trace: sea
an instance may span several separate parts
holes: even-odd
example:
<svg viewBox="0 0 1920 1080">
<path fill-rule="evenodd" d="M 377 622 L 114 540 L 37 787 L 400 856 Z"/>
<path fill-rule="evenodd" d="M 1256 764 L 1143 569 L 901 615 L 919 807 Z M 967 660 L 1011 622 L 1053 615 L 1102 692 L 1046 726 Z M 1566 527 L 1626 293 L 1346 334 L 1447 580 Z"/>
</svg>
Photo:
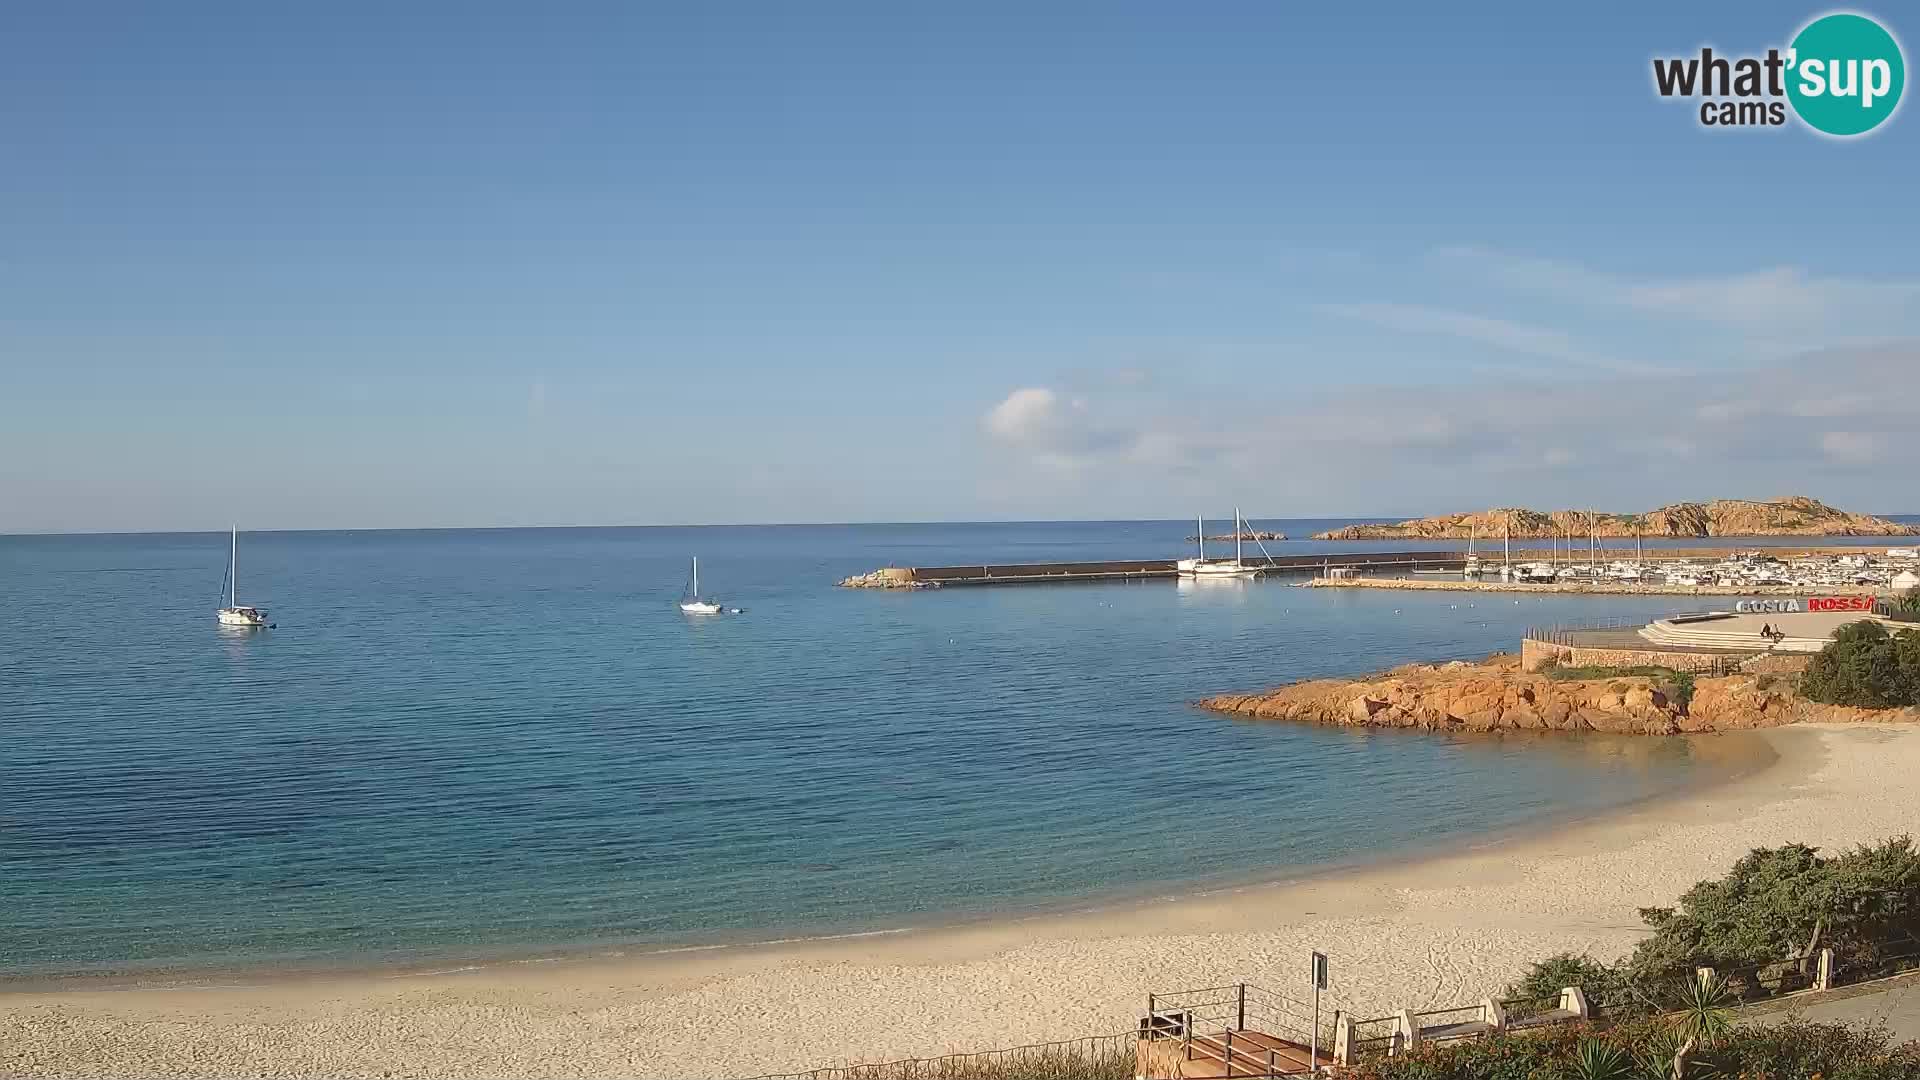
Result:
<svg viewBox="0 0 1920 1080">
<path fill-rule="evenodd" d="M 0 979 L 29 980 L 436 965 L 867 933 L 1164 896 L 1313 873 L 1600 812 L 1700 782 L 1721 765 L 1693 739 L 1459 737 L 1245 722 L 1192 708 L 1206 694 L 1513 649 L 1526 625 L 1671 614 L 1687 599 L 1304 589 L 1283 577 L 1183 585 L 1172 581 L 894 591 L 837 589 L 837 579 L 883 566 L 1165 557 L 1186 551 L 1185 521 L 241 533 L 238 599 L 270 610 L 272 629 L 239 632 L 215 626 L 228 555 L 226 533 L 0 537 Z M 692 619 L 676 608 L 697 554 L 704 589 L 741 613 Z M 1276 555 L 1367 546 L 1290 540 L 1266 545 Z M 1301 537 L 1346 521 L 1256 522 Z"/>
</svg>

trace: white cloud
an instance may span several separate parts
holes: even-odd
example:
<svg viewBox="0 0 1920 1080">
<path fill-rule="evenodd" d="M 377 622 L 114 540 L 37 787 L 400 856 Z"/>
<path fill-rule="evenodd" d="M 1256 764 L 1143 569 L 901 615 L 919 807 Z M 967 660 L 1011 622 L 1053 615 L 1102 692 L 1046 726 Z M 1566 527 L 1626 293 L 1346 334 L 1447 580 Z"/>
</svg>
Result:
<svg viewBox="0 0 1920 1080">
<path fill-rule="evenodd" d="M 1623 506 L 1688 498 L 1806 493 L 1871 510 L 1898 512 L 1908 507 L 1884 505 L 1885 494 L 1907 492 L 1904 447 L 1920 409 L 1920 342 L 1861 350 L 1833 350 L 1742 373 L 1736 397 L 1725 394 L 1726 375 L 1622 374 L 1527 382 L 1376 388 L 1289 399 L 1258 391 L 1232 396 L 1183 393 L 1174 379 L 1145 412 L 1124 395 L 1091 395 L 1076 407 L 1053 391 L 1032 387 L 1010 394 L 987 414 L 985 429 L 998 445 L 1033 463 L 1073 465 L 1070 482 L 1087 493 L 1165 490 L 1196 502 L 1284 490 L 1301 512 L 1405 506 L 1408 498 L 1442 509 L 1459 502 L 1617 498 Z"/>
<path fill-rule="evenodd" d="M 1433 307 L 1376 302 L 1319 305 L 1316 310 L 1408 333 L 1442 335 L 1490 346 L 1510 353 L 1541 358 L 1602 371 L 1629 372 L 1651 372 L 1655 368 L 1623 361 L 1581 347 L 1570 334 L 1550 328 Z"/>
<path fill-rule="evenodd" d="M 1848 464 L 1863 464 L 1875 461 L 1880 457 L 1882 442 L 1880 433 L 1845 430 L 1823 432 L 1820 439 L 1820 448 L 1826 456 L 1836 462 Z"/>
<path fill-rule="evenodd" d="M 1060 397 L 1055 391 L 1042 387 L 1016 389 L 990 410 L 984 420 L 987 430 L 998 438 L 1011 443 L 1033 443 L 1041 441 L 1060 425 Z"/>
<path fill-rule="evenodd" d="M 1862 332 L 1898 335 L 1915 327 L 1914 306 L 1920 302 L 1920 280 L 1860 278 L 1817 274 L 1796 266 L 1775 266 L 1720 274 L 1640 278 L 1594 270 L 1574 263 L 1472 247 L 1452 247 L 1434 253 L 1454 271 L 1463 267 L 1474 269 L 1492 281 L 1515 290 L 1755 333 L 1831 331 L 1857 336 Z"/>
<path fill-rule="evenodd" d="M 1072 469 L 1096 462 L 1128 457 L 1141 453 L 1141 434 L 1113 415 L 1097 415 L 1089 406 L 1089 398 L 1079 395 L 1068 396 L 1050 387 L 1027 387 L 1014 390 L 985 413 L 981 424 L 991 438 L 1004 447 L 1024 453 L 1035 462 L 1053 468 Z"/>
</svg>

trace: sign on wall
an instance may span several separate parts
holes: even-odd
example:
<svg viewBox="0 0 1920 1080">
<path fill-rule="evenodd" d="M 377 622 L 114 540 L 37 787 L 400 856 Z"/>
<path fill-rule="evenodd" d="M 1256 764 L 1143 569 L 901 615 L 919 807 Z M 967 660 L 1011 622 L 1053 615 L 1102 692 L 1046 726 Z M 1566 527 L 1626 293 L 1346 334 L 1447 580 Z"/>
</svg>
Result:
<svg viewBox="0 0 1920 1080">
<path fill-rule="evenodd" d="M 1874 595 L 1848 595 L 1841 596 L 1811 597 L 1804 601 L 1792 598 L 1778 598 L 1743 600 L 1737 602 L 1734 609 L 1739 613 L 1795 613 L 1804 611 L 1813 612 L 1871 612 L 1877 599 Z"/>
</svg>

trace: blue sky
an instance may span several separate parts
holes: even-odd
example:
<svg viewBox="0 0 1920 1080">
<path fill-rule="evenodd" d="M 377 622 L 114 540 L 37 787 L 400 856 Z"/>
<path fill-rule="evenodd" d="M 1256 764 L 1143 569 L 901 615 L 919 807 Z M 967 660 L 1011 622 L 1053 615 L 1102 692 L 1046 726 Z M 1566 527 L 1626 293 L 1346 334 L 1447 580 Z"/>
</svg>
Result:
<svg viewBox="0 0 1920 1080">
<path fill-rule="evenodd" d="M 1637 508 L 1676 499 L 1809 493 L 1858 510 L 1911 512 L 1920 355 L 1916 123 L 1910 107 L 1869 138 L 1833 142 L 1801 129 L 1713 132 L 1650 88 L 1649 57 L 1782 46 L 1820 7 L 1768 4 L 1335 8 L 1271 4 L 647 5 L 334 4 L 308 7 L 194 3 L 0 7 L 0 531 L 328 527 L 1182 516 L 1238 503 L 1255 516 L 1398 514 L 1503 504 Z"/>
</svg>

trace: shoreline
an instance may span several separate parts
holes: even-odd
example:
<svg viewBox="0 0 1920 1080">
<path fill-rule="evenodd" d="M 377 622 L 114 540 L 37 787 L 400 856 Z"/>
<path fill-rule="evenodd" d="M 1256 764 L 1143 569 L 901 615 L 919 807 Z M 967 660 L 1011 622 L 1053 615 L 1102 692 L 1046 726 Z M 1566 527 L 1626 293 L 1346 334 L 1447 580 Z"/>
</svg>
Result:
<svg viewBox="0 0 1920 1080">
<path fill-rule="evenodd" d="M 161 991 L 276 986 L 341 981 L 406 979 L 470 973 L 508 973 L 537 965 L 567 967 L 609 963 L 646 963 L 660 958 L 784 948 L 867 939 L 968 930 L 990 924 L 1016 924 L 1079 916 L 1094 916 L 1248 890 L 1300 885 L 1319 879 L 1403 864 L 1411 852 L 1424 851 L 1419 861 L 1547 834 L 1740 783 L 1779 765 L 1781 753 L 1751 730 L 1681 733 L 1694 760 L 1686 783 L 1602 807 L 1567 808 L 1534 821 L 1470 828 L 1343 859 L 1297 866 L 1270 865 L 1210 878 L 1138 882 L 1075 895 L 1011 902 L 1012 910 L 949 909 L 900 915 L 901 925 L 879 925 L 884 919 L 831 926 L 750 929 L 664 940 L 504 948 L 493 952 L 443 953 L 276 964 L 272 962 L 10 975 L 0 971 L 0 1013 L 9 995 Z M 1369 737 L 1424 739 L 1576 741 L 1592 744 L 1615 741 L 1625 750 L 1644 736 L 1606 732 L 1550 730 L 1437 732 L 1406 727 L 1369 729 Z M 1721 760 L 1703 760 L 1702 747 L 1728 747 Z M 1221 713 L 1196 705 L 1234 722 L 1267 723 L 1234 713 Z"/>
<path fill-rule="evenodd" d="M 1458 1004 L 1501 989 L 1526 963 L 1564 949 L 1612 959 L 1642 935 L 1635 908 L 1665 903 L 1755 846 L 1798 840 L 1830 848 L 1912 830 L 1916 817 L 1899 782 L 1920 760 L 1920 728 L 1817 726 L 1747 734 L 1778 754 L 1769 765 L 1723 784 L 1648 800 L 1587 819 L 1377 865 L 1105 909 L 880 935 L 387 977 L 345 976 L 257 986 L 0 992 L 0 1072 L 38 1076 L 298 1074 L 573 1075 L 725 1076 L 1002 1046 L 1130 1029 L 1146 993 L 1246 979 L 1295 996 L 1303 989 L 1306 951 L 1317 947 L 1333 956 L 1332 1006 L 1381 1010 Z"/>
</svg>

